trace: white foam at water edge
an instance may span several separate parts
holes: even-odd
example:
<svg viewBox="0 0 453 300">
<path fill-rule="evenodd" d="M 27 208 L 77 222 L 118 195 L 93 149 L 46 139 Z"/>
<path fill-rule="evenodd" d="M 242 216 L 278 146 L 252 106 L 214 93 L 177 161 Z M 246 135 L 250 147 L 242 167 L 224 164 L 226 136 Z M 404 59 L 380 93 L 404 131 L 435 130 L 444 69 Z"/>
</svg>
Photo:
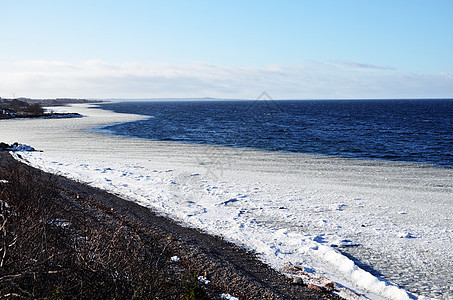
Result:
<svg viewBox="0 0 453 300">
<path fill-rule="evenodd" d="M 449 288 L 453 279 L 453 198 L 453 170 L 403 163 L 356 160 L 285 153 L 270 153 L 262 151 L 151 141 L 110 136 L 87 130 L 107 123 L 131 121 L 144 117 L 122 114 L 76 106 L 77 112 L 88 117 L 62 120 L 16 120 L 0 121 L 0 131 L 8 143 L 19 141 L 44 152 L 23 152 L 14 155 L 22 158 L 28 163 L 45 171 L 62 175 L 104 189 L 185 224 L 225 238 L 257 253 L 261 260 L 291 277 L 300 276 L 305 282 L 323 285 L 336 281 L 335 287 L 341 296 L 351 299 L 402 299 L 417 298 L 416 294 L 441 299 L 453 293 Z M 341 253 L 347 253 L 381 274 L 380 279 L 361 269 L 349 258 Z M 388 281 L 404 286 L 413 293 L 411 294 Z"/>
</svg>

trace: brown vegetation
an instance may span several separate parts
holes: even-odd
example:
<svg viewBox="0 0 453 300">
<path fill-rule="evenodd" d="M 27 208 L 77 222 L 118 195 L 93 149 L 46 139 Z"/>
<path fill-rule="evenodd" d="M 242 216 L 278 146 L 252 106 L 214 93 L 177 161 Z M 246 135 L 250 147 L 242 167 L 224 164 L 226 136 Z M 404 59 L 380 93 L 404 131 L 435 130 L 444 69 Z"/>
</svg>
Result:
<svg viewBox="0 0 453 300">
<path fill-rule="evenodd" d="M 228 293 L 240 299 L 340 299 L 326 289 L 316 290 L 308 288 L 302 281 L 296 282 L 272 269 L 258 260 L 255 255 L 218 237 L 212 236 L 191 228 L 183 227 L 174 221 L 156 214 L 152 211 L 103 191 L 59 176 L 47 174 L 16 161 L 6 152 L 0 152 L 0 297 L 23 298 L 76 298 L 125 299 L 135 298 L 152 299 L 219 299 L 221 293 Z M 209 284 L 199 283 L 199 275 L 209 280 Z M 177 262 L 171 260 L 172 255 L 181 259 Z"/>
<path fill-rule="evenodd" d="M 38 178 L 31 174 L 10 166 L 0 165 L 0 297 L 48 298 L 151 299 L 202 299 L 207 297 L 195 276 L 170 260 L 172 240 L 151 234 L 126 217 L 117 220 L 110 210 L 95 204 L 90 199 L 69 194 L 61 189 L 48 178 Z"/>
</svg>

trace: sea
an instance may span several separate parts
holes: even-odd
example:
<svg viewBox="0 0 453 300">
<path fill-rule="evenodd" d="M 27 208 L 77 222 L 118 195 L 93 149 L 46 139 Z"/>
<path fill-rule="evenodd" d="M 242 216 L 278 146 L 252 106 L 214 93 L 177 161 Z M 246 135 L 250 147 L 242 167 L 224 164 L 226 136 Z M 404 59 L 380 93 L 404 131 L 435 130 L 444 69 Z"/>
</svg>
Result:
<svg viewBox="0 0 453 300">
<path fill-rule="evenodd" d="M 453 293 L 451 283 L 453 279 L 453 197 L 453 100 L 354 100 L 280 101 L 268 100 L 246 101 L 191 101 L 136 101 L 108 102 L 96 105 L 102 109 L 123 113 L 144 115 L 113 114 L 84 106 L 73 107 L 86 118 L 58 120 L 5 120 L 0 123 L 0 130 L 8 143 L 18 141 L 27 143 L 44 152 L 19 153 L 27 162 L 48 172 L 64 175 L 136 202 L 187 225 L 224 238 L 255 251 L 261 259 L 277 270 L 289 263 L 302 267 L 310 274 L 330 279 L 372 299 L 408 299 L 415 299 L 418 295 L 436 299 L 449 299 Z M 397 285 L 400 289 L 381 280 Z"/>
<path fill-rule="evenodd" d="M 145 115 L 150 118 L 137 121 L 106 126 L 101 129 L 115 135 L 142 138 L 152 140 L 217 145 L 230 147 L 251 148 L 269 151 L 291 152 L 344 157 L 348 158 L 397 161 L 421 163 L 450 168 L 453 168 L 453 99 L 420 99 L 418 100 L 297 100 L 199 101 L 135 101 L 106 103 L 99 105 L 100 108 L 121 113 L 129 113 Z"/>
</svg>

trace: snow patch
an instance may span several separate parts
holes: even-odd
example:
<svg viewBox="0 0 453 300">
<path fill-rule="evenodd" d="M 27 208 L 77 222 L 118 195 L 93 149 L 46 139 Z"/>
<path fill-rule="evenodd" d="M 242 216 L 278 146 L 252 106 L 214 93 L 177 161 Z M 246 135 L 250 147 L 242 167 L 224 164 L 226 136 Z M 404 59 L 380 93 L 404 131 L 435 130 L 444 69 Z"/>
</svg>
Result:
<svg viewBox="0 0 453 300">
<path fill-rule="evenodd" d="M 203 276 L 198 276 L 198 277 L 197 279 L 201 282 L 205 284 L 209 284 L 210 282 L 211 281 L 207 279 Z"/>
<path fill-rule="evenodd" d="M 173 262 L 179 262 L 180 260 L 181 259 L 177 256 L 173 256 L 169 259 Z"/>
<path fill-rule="evenodd" d="M 234 300 L 239 300 L 239 298 L 234 297 L 229 294 L 225 293 L 221 294 L 220 293 L 220 297 L 221 299 Z"/>
</svg>

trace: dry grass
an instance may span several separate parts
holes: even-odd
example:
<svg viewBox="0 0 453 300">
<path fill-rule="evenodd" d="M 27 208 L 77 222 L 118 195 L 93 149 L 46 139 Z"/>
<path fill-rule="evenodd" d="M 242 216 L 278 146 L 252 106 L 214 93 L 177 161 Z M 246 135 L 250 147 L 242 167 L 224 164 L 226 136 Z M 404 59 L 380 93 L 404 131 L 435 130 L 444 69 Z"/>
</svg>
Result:
<svg viewBox="0 0 453 300">
<path fill-rule="evenodd" d="M 172 255 L 172 244 L 171 239 L 150 233 L 125 217 L 117 216 L 107 208 L 95 204 L 89 197 L 83 198 L 58 186 L 50 175 L 37 176 L 9 166 L 0 165 L 0 298 L 109 299 L 201 299 L 208 298 L 194 275 L 169 259 Z"/>
</svg>

